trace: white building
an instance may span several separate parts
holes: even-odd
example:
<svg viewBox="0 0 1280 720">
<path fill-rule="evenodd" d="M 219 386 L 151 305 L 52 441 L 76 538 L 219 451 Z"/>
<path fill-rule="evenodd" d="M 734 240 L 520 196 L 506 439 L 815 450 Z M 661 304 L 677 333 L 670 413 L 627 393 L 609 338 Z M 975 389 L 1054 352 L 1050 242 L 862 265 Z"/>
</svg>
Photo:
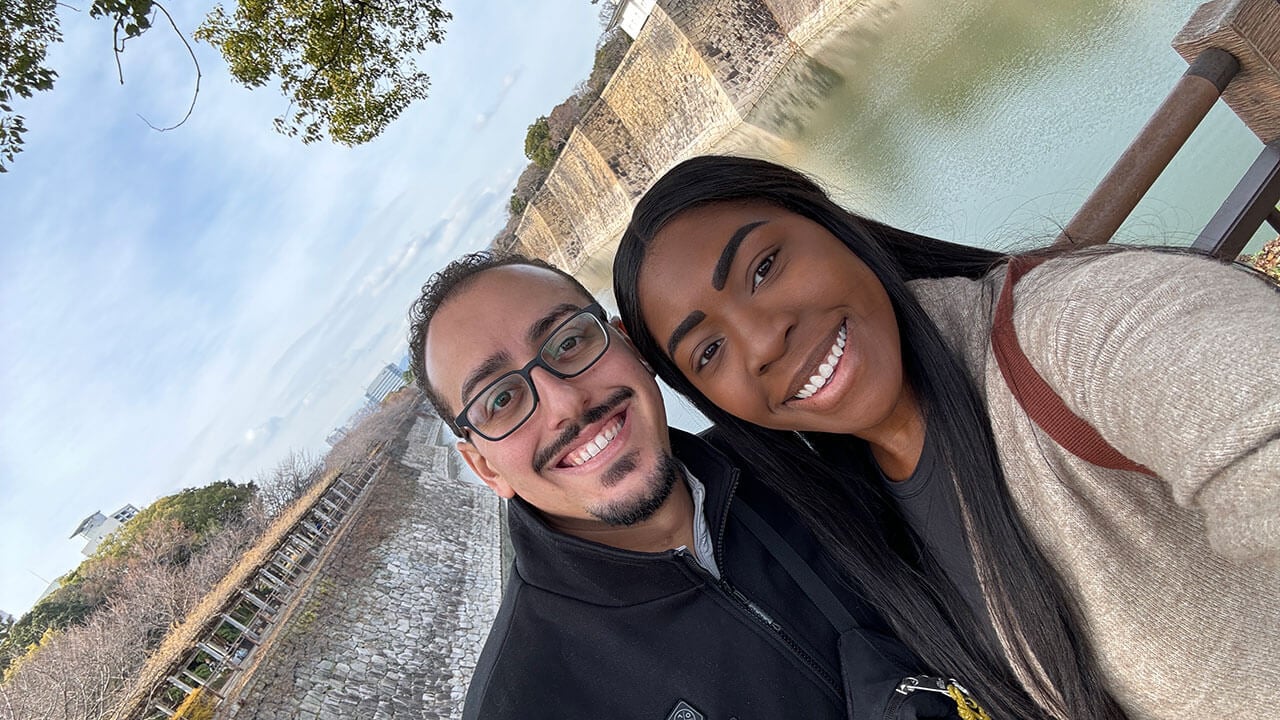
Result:
<svg viewBox="0 0 1280 720">
<path fill-rule="evenodd" d="M 325 439 L 327 444 L 332 447 L 337 445 L 348 433 L 348 429 L 344 427 L 340 427 L 334 429 Z"/>
<path fill-rule="evenodd" d="M 105 516 L 99 511 L 85 518 L 77 527 L 70 537 L 72 539 L 79 537 L 85 538 L 86 543 L 81 552 L 86 557 L 91 556 L 103 539 L 139 513 L 138 509 L 131 504 L 127 504 L 109 516 Z"/>
<path fill-rule="evenodd" d="M 398 367 L 392 364 L 388 364 L 368 387 L 365 396 L 371 404 L 381 403 L 389 394 L 405 386 L 404 376 Z"/>
<path fill-rule="evenodd" d="M 607 30 L 619 27 L 634 40 L 638 35 L 645 22 L 656 4 L 656 0 L 620 0 L 613 16 L 608 25 Z"/>
</svg>

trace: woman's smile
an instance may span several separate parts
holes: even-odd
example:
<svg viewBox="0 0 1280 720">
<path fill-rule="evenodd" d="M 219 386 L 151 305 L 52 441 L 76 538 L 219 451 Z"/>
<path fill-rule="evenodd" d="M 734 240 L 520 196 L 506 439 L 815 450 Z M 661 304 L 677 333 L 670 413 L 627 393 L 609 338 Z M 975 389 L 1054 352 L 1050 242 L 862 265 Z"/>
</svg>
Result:
<svg viewBox="0 0 1280 720">
<path fill-rule="evenodd" d="M 841 359 L 844 354 L 848 336 L 846 323 L 842 322 L 838 329 L 834 340 L 825 355 L 807 378 L 803 377 L 792 385 L 800 385 L 800 389 L 792 393 L 788 402 L 801 401 L 809 399 L 821 393 L 833 377 L 840 364 Z"/>
</svg>

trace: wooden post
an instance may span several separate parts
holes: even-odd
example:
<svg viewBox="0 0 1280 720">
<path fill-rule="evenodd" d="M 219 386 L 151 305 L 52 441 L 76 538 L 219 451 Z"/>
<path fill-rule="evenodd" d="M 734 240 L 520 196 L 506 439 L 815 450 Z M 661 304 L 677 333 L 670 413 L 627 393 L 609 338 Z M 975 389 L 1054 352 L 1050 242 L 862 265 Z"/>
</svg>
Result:
<svg viewBox="0 0 1280 720">
<path fill-rule="evenodd" d="M 1090 245 L 1108 242 L 1211 108 L 1239 68 L 1235 58 L 1225 51 L 1210 48 L 1199 55 L 1107 174 L 1068 223 L 1057 242 L 1078 245 Z"/>
</svg>

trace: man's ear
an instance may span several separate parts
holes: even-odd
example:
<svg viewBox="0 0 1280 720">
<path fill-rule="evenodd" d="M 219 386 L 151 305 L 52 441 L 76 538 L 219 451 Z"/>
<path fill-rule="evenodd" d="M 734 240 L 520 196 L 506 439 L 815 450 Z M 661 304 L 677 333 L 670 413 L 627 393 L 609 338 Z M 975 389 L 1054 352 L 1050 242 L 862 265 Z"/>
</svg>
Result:
<svg viewBox="0 0 1280 720">
<path fill-rule="evenodd" d="M 514 490 L 488 462 L 473 444 L 465 440 L 459 440 L 456 444 L 456 448 L 473 472 L 489 487 L 499 496 L 509 500 L 515 495 Z"/>
</svg>

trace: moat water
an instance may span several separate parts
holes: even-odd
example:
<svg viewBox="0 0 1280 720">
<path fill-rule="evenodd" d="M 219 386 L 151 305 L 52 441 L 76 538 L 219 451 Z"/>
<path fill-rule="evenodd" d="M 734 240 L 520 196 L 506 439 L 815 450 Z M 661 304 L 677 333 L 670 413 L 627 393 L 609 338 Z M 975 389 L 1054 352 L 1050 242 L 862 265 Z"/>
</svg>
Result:
<svg viewBox="0 0 1280 720">
<path fill-rule="evenodd" d="M 839 77 L 785 142 L 766 145 L 762 154 L 801 168 L 822 179 L 848 207 L 890 223 L 951 240 L 997 248 L 1043 244 L 1065 224 L 1187 68 L 1169 44 L 1200 3 L 1193 1 L 1076 0 L 1059 4 L 1022 0 L 903 0 L 868 5 L 875 8 L 816 39 L 805 50 Z M 1189 245 L 1260 151 L 1263 145 L 1221 101 L 1119 232 L 1117 241 Z M 1251 248 L 1274 236 L 1269 228 L 1259 231 Z"/>
</svg>

